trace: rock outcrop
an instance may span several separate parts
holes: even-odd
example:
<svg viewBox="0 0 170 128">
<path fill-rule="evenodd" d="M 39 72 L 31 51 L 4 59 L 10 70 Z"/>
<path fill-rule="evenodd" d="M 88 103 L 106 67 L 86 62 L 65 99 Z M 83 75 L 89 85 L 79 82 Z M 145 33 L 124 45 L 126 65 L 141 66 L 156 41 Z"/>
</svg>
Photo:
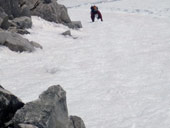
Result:
<svg viewBox="0 0 170 128">
<path fill-rule="evenodd" d="M 57 3 L 56 0 L 0 0 L 0 28 L 10 32 L 3 32 L 1 29 L 0 31 L 2 31 L 0 34 L 0 45 L 6 46 L 10 49 L 18 52 L 27 51 L 31 52 L 34 51 L 34 47 L 42 48 L 43 47 L 38 44 L 33 42 L 31 43 L 27 40 L 14 33 L 25 34 L 29 34 L 29 33 L 26 29 L 32 27 L 32 23 L 31 16 L 32 15 L 38 16 L 44 19 L 52 22 L 61 23 L 68 26 L 69 27 L 74 29 L 81 28 L 82 26 L 80 21 L 71 21 L 67 12 L 67 10 L 65 6 Z"/>
<path fill-rule="evenodd" d="M 4 31 L 0 31 L 0 45 L 8 47 L 10 50 L 18 52 L 22 52 L 24 51 L 31 52 L 35 50 L 35 47 L 38 47 L 38 44 L 36 43 L 31 42 L 28 40 L 20 36 L 19 34 L 15 33 L 8 32 Z M 39 48 L 41 48 L 43 47 L 39 45 Z"/>
<path fill-rule="evenodd" d="M 80 21 L 76 22 L 72 21 L 71 20 L 68 14 L 66 7 L 63 5 L 58 4 L 56 1 L 57 0 L 28 0 L 30 1 L 26 0 L 23 0 L 23 4 L 24 3 L 27 5 L 31 12 L 31 16 L 32 15 L 38 16 L 48 21 L 56 22 L 57 23 L 61 23 L 68 26 L 68 27 L 73 28 L 81 28 L 82 26 L 81 24 L 80 26 Z"/>
<path fill-rule="evenodd" d="M 68 116 L 68 112 L 66 100 L 66 93 L 60 85 L 55 85 L 50 87 L 39 96 L 39 99 L 36 100 L 25 104 L 18 98 L 5 89 L 1 86 L 0 87 L 0 128 L 85 128 L 85 125 L 83 121 L 80 117 L 76 116 Z"/>
<path fill-rule="evenodd" d="M 24 29 L 29 28 L 31 28 L 32 24 L 31 18 L 31 14 L 29 8 L 26 6 L 25 5 L 21 5 L 20 1 L 22 0 L 0 0 L 0 28 L 13 32 L 15 32 L 21 34 L 28 34 L 29 32 Z"/>
<path fill-rule="evenodd" d="M 59 128 L 85 128 L 85 126 L 83 121 L 81 118 L 74 116 L 68 117 L 68 113 L 66 101 L 66 93 L 62 88 L 62 87 L 58 85 L 56 85 L 50 87 L 40 95 L 38 100 L 25 104 L 24 107 L 17 111 L 13 119 L 14 124 L 14 128 Z"/>
<path fill-rule="evenodd" d="M 32 21 L 30 17 L 22 16 L 24 17 L 21 17 L 13 19 L 13 21 L 12 21 L 15 25 L 17 28 L 23 29 L 27 28 L 31 28 L 32 24 Z"/>
<path fill-rule="evenodd" d="M 68 126 L 68 113 L 66 103 L 66 92 L 59 86 L 53 86 L 49 88 L 48 89 L 48 90 L 44 92 L 40 95 L 38 100 L 25 104 L 26 105 L 15 113 L 14 120 L 15 126 L 17 126 L 17 124 L 23 123 L 32 124 L 40 128 L 67 128 Z"/>
<path fill-rule="evenodd" d="M 69 128 L 85 128 L 85 125 L 83 121 L 80 117 L 74 116 L 70 116 L 70 121 Z"/>
<path fill-rule="evenodd" d="M 11 120 L 17 110 L 24 106 L 24 104 L 20 99 L 15 96 L 10 92 L 6 90 L 1 86 L 0 87 L 0 128 L 1 128 L 5 127 L 5 123 L 6 123 Z"/>
<path fill-rule="evenodd" d="M 31 28 L 32 24 L 32 21 L 30 17 L 22 16 L 24 17 L 19 17 L 15 18 L 12 20 L 8 20 L 9 24 L 9 26 L 8 31 L 17 33 L 22 34 L 29 34 L 29 32 L 25 29 L 30 28 Z"/>
<path fill-rule="evenodd" d="M 29 26 L 25 25 L 23 26 L 23 22 L 26 18 L 23 20 L 23 17 L 29 17 L 32 15 L 38 16 L 48 21 L 56 22 L 57 23 L 61 23 L 71 28 L 81 28 L 82 26 L 80 21 L 76 22 L 72 21 L 71 20 L 68 14 L 66 7 L 57 3 L 56 0 L 0 0 L 0 25 L 1 25 L 2 19 L 1 20 L 2 16 L 1 15 L 3 15 L 3 26 L 0 28 L 8 29 L 6 28 L 11 27 L 12 24 L 8 24 L 8 19 L 10 19 L 10 22 L 19 22 L 19 26 L 15 28 L 22 27 L 23 30 L 24 29 L 28 27 L 30 28 L 32 23 L 29 24 Z M 12 29 L 10 28 L 9 30 L 13 30 L 14 28 Z M 28 18 L 27 18 L 26 23 L 28 20 Z M 21 25 L 20 23 L 21 23 L 22 21 L 22 26 Z M 15 31 L 18 32 L 17 30 Z M 22 18 L 20 18 L 21 16 Z M 30 23 L 30 20 L 29 21 Z M 21 33 L 22 35 L 22 32 Z"/>
</svg>

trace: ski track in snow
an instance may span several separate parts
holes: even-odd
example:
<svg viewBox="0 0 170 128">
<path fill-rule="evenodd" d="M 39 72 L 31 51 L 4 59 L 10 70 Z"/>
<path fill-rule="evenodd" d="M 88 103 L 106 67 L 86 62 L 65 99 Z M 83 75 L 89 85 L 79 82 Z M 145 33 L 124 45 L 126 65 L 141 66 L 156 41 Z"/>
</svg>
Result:
<svg viewBox="0 0 170 128">
<path fill-rule="evenodd" d="M 100 3 L 98 5 L 102 11 L 104 22 L 97 21 L 91 24 L 89 13 L 89 4 L 78 7 L 69 9 L 69 14 L 73 20 L 82 20 L 83 28 L 79 30 L 71 30 L 73 37 L 78 38 L 65 37 L 60 34 L 69 29 L 65 26 L 45 21 L 37 17 L 33 17 L 33 27 L 29 30 L 32 34 L 23 36 L 30 40 L 34 40 L 43 46 L 43 50 L 38 49 L 32 53 L 16 53 L 11 51 L 4 47 L 0 47 L 0 84 L 18 96 L 26 102 L 37 99 L 38 95 L 48 87 L 55 84 L 60 84 L 66 90 L 67 94 L 68 108 L 70 113 L 82 117 L 86 124 L 87 128 L 169 128 L 170 124 L 169 120 L 170 118 L 170 78 L 170 28 L 170 19 L 167 17 L 156 17 L 153 15 L 148 15 L 146 12 L 142 15 L 129 13 L 115 12 L 111 3 Z M 124 0 L 115 2 L 119 5 Z M 125 6 L 122 3 L 121 9 Z M 97 1 L 90 1 L 94 3 Z"/>
</svg>

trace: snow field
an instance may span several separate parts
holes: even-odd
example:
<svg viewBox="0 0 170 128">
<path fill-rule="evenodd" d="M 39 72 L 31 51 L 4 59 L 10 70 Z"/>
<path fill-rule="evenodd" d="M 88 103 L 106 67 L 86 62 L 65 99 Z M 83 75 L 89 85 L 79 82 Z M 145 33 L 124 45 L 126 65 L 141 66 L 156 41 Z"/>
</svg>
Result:
<svg viewBox="0 0 170 128">
<path fill-rule="evenodd" d="M 168 7 L 168 0 L 162 1 L 158 0 L 152 4 L 153 0 L 143 1 L 143 2 L 131 0 L 129 1 L 125 0 L 113 2 L 111 1 L 82 1 L 78 4 L 76 0 L 70 3 L 64 0 L 69 5 L 73 7 L 68 9 L 72 20 L 82 20 L 83 28 L 79 30 L 71 30 L 73 37 L 78 38 L 65 37 L 60 34 L 69 29 L 65 26 L 47 22 L 37 17 L 33 17 L 33 27 L 29 30 L 32 34 L 23 36 L 30 40 L 34 40 L 43 46 L 43 50 L 37 49 L 37 51 L 32 53 L 18 53 L 12 52 L 6 48 L 0 46 L 0 84 L 21 98 L 25 102 L 37 99 L 38 95 L 48 87 L 54 84 L 60 84 L 66 90 L 69 114 L 74 114 L 82 117 L 85 122 L 87 128 L 169 128 L 170 109 L 170 85 L 170 70 L 169 66 L 170 62 L 170 28 L 170 20 L 166 11 L 161 12 L 162 16 L 156 14 L 160 4 L 160 11 Z M 91 24 L 89 10 L 91 3 L 97 3 L 103 15 L 104 22 L 97 21 Z M 146 12 L 140 13 L 132 13 L 130 11 L 136 8 L 142 10 L 148 9 L 154 11 L 151 14 Z M 120 10 L 115 9 L 113 8 L 120 8 Z M 122 11 L 128 9 L 129 11 Z"/>
</svg>

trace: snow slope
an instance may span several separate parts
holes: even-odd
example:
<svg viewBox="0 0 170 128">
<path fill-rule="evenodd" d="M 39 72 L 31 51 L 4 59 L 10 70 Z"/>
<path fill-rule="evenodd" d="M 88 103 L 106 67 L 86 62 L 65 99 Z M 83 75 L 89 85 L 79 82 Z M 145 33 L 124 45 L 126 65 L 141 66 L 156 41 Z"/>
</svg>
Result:
<svg viewBox="0 0 170 128">
<path fill-rule="evenodd" d="M 71 0 L 60 0 L 57 2 L 66 4 L 72 20 L 82 20 L 83 28 L 79 30 L 71 30 L 74 38 L 61 36 L 61 33 L 69 29 L 65 26 L 45 21 L 37 17 L 33 17 L 33 27 L 29 30 L 32 34 L 23 36 L 29 39 L 40 43 L 45 48 L 32 53 L 16 53 L 11 51 L 4 47 L 0 47 L 0 84 L 18 96 L 26 102 L 36 99 L 41 92 L 51 85 L 56 84 L 60 84 L 67 92 L 67 101 L 70 114 L 75 114 L 81 116 L 85 122 L 87 128 L 170 128 L 170 85 L 170 20 L 169 10 L 170 0 L 122 0 L 118 1 L 112 0 L 98 1 L 100 0 Z M 91 24 L 89 9 L 92 4 L 97 4 L 103 15 L 104 22 L 97 21 Z M 143 10 L 148 10 L 154 13 L 149 13 Z"/>
</svg>

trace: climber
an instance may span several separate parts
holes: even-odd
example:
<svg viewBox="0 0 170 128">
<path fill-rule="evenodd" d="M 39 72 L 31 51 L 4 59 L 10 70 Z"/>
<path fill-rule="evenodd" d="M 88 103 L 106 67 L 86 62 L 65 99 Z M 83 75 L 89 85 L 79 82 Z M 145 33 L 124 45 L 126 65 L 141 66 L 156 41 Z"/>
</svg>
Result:
<svg viewBox="0 0 170 128">
<path fill-rule="evenodd" d="M 97 19 L 101 19 L 101 21 L 103 21 L 101 13 L 98 9 L 98 7 L 94 5 L 95 6 L 91 6 L 91 19 L 93 23 L 95 20 L 95 16 Z"/>
</svg>

